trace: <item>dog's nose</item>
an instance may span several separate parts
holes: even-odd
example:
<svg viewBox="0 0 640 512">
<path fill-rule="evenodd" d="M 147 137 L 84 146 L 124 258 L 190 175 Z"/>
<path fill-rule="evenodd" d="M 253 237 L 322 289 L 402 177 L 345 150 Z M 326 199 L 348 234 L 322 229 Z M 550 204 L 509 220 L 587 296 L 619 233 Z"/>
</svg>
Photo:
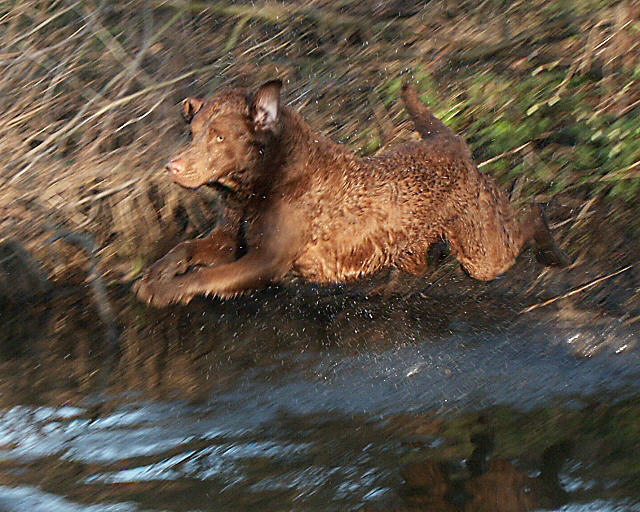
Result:
<svg viewBox="0 0 640 512">
<path fill-rule="evenodd" d="M 166 168 L 170 175 L 173 176 L 183 174 L 185 167 L 184 161 L 180 159 L 174 159 L 169 162 L 166 166 Z"/>
</svg>

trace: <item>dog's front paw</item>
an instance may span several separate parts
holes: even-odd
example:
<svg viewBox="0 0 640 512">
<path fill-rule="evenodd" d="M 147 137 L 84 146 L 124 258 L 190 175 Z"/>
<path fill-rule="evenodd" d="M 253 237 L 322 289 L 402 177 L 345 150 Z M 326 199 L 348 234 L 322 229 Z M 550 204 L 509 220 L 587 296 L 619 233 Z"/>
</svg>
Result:
<svg viewBox="0 0 640 512">
<path fill-rule="evenodd" d="M 190 258 L 188 249 L 183 245 L 178 245 L 164 256 L 149 267 L 143 279 L 154 281 L 168 281 L 179 275 L 183 274 L 188 270 Z"/>
<path fill-rule="evenodd" d="M 181 293 L 182 287 L 177 283 L 178 279 L 172 280 L 164 280 L 150 279 L 147 275 L 141 279 L 135 282 L 133 286 L 133 291 L 136 295 L 138 299 L 146 303 L 155 307 L 164 307 L 170 304 L 180 302 L 185 304 L 189 302 L 194 296 Z"/>
</svg>

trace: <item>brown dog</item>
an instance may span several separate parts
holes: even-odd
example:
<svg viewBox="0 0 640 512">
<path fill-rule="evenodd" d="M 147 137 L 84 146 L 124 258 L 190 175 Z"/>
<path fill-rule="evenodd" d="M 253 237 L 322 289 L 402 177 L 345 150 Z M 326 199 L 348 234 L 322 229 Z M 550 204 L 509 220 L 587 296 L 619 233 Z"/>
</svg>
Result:
<svg viewBox="0 0 640 512">
<path fill-rule="evenodd" d="M 134 288 L 140 299 L 157 306 L 189 301 L 196 295 L 213 295 L 224 299 L 273 283 L 292 272 L 315 284 L 327 285 L 348 282 L 390 266 L 420 276 L 428 267 L 429 248 L 445 238 L 465 270 L 475 279 L 490 280 L 505 272 L 514 262 L 525 243 L 534 238 L 548 264 L 566 265 L 566 256 L 553 242 L 543 211 L 536 205 L 521 220 L 491 178 L 479 172 L 465 143 L 433 116 L 411 87 L 403 86 L 403 99 L 423 141 L 407 143 L 372 157 L 356 158 L 347 147 L 336 144 L 313 131 L 297 112 L 280 104 L 281 81 L 275 80 L 263 84 L 253 95 L 242 89 L 228 90 L 205 102 L 187 98 L 183 103 L 184 114 L 192 129 L 192 144 L 166 165 L 171 178 L 178 184 L 192 189 L 206 184 L 218 188 L 226 198 L 224 217 L 208 237 L 181 243 L 151 267 Z"/>
</svg>

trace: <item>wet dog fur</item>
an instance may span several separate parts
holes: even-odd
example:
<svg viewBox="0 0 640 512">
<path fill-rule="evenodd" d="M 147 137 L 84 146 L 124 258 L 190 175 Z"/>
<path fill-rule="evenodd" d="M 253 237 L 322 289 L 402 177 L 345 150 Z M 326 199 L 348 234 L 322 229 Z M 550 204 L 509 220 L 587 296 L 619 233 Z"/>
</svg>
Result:
<svg viewBox="0 0 640 512">
<path fill-rule="evenodd" d="M 192 143 L 166 165 L 171 179 L 182 187 L 195 188 L 207 185 L 219 189 L 224 198 L 224 216 L 208 237 L 182 242 L 149 268 L 133 289 L 140 299 L 156 306 L 189 301 L 198 294 L 226 299 L 279 281 L 290 272 L 318 285 L 341 284 L 367 276 L 387 267 L 420 276 L 427 271 L 434 245 L 448 241 L 457 260 L 471 277 L 488 281 L 506 272 L 530 239 L 537 244 L 542 261 L 550 265 L 567 265 L 567 257 L 554 243 L 543 210 L 535 204 L 525 212 L 516 211 L 490 177 L 479 171 L 465 142 L 433 115 L 410 86 L 403 86 L 402 97 L 422 141 L 405 143 L 371 157 L 357 158 L 348 147 L 334 143 L 313 130 L 296 111 L 280 103 L 281 80 L 271 80 L 252 93 L 244 89 L 226 90 L 205 102 L 189 98 L 183 101 L 183 113 L 192 130 Z"/>
</svg>

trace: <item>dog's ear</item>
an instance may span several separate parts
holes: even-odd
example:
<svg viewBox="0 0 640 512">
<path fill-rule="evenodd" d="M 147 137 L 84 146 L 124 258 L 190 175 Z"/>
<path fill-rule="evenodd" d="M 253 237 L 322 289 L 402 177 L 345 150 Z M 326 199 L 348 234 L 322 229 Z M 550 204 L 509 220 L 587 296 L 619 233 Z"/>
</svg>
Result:
<svg viewBox="0 0 640 512">
<path fill-rule="evenodd" d="M 259 87 L 253 96 L 250 105 L 250 116 L 256 131 L 270 131 L 275 134 L 279 131 L 280 91 L 282 86 L 282 82 L 279 78 L 265 83 Z"/>
<path fill-rule="evenodd" d="M 182 109 L 183 117 L 187 123 L 190 123 L 193 118 L 201 108 L 204 102 L 193 98 L 187 98 L 182 101 Z"/>
</svg>

